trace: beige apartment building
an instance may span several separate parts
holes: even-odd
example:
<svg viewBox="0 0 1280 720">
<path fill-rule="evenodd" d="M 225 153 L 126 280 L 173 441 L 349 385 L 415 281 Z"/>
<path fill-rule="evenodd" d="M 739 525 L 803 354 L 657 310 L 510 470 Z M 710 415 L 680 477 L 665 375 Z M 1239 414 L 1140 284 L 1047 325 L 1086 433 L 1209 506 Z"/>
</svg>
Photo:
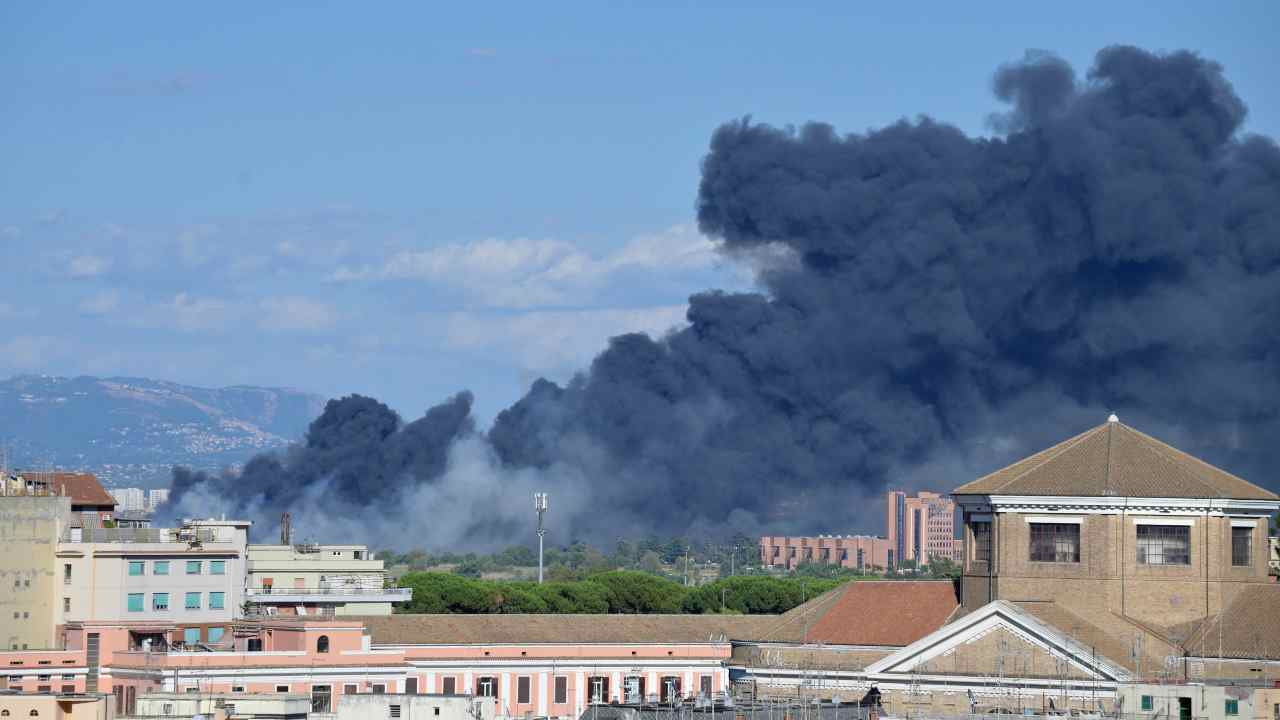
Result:
<svg viewBox="0 0 1280 720">
<path fill-rule="evenodd" d="M 372 559 L 365 545 L 323 545 L 303 543 L 280 545 L 249 545 L 248 551 L 246 598 L 252 610 L 260 614 L 297 615 L 390 615 L 395 603 L 408 601 L 411 597 L 411 589 L 385 587 L 386 575 L 383 561 Z"/>
<path fill-rule="evenodd" d="M 242 613 L 246 572 L 245 557 L 249 521 L 208 519 L 185 521 L 181 528 L 72 528 L 56 548 L 56 625 L 63 626 L 70 622 L 123 621 L 163 627 L 172 623 L 174 630 L 139 631 L 138 645 L 145 648 L 181 643 L 187 646 L 230 642 L 231 622 Z"/>
<path fill-rule="evenodd" d="M 111 696 L 96 694 L 57 694 L 49 692 L 22 694 L 0 694 L 0 716 L 8 720 L 114 720 L 116 716 L 114 704 L 108 701 Z"/>
<path fill-rule="evenodd" d="M 12 650 L 55 647 L 56 638 L 55 628 L 59 610 L 54 598 L 58 588 L 55 567 L 58 539 L 71 522 L 71 500 L 66 496 L 17 494 L 17 488 L 10 487 L 12 494 L 0 489 L 0 650 Z"/>
</svg>

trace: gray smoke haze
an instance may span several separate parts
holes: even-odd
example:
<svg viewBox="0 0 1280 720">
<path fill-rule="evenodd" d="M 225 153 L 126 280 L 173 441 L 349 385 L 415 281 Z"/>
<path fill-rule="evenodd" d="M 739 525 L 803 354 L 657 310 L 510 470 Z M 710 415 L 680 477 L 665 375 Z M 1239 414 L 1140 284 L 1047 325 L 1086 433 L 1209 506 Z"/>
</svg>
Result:
<svg viewBox="0 0 1280 720">
<path fill-rule="evenodd" d="M 1107 412 L 1260 484 L 1277 488 L 1280 378 L 1280 150 L 1272 139 L 1239 134 L 1246 110 L 1216 64 L 1187 52 L 1160 55 L 1125 46 L 1101 50 L 1085 79 L 1053 55 L 1038 52 L 996 70 L 992 90 L 1010 109 L 991 118 L 992 137 L 971 137 L 937 120 L 904 121 L 864 134 L 841 135 L 824 123 L 785 130 L 739 120 L 715 130 L 703 169 L 696 208 L 701 230 L 758 268 L 759 294 L 709 292 L 691 297 L 687 327 L 657 340 L 641 334 L 617 336 L 586 370 L 564 387 L 542 380 L 482 434 L 473 425 L 465 392 L 407 426 L 376 401 L 354 397 L 332 402 L 298 449 L 252 461 L 238 478 L 175 473 L 173 512 L 209 495 L 270 525 L 283 507 L 307 513 L 320 487 L 326 502 L 340 501 L 360 538 L 386 537 L 375 526 L 410 516 L 396 544 L 489 545 L 523 537 L 533 487 L 552 489 L 561 536 L 608 541 L 623 534 L 881 530 L 878 496 L 888 484 L 945 489 L 1102 421 Z"/>
</svg>

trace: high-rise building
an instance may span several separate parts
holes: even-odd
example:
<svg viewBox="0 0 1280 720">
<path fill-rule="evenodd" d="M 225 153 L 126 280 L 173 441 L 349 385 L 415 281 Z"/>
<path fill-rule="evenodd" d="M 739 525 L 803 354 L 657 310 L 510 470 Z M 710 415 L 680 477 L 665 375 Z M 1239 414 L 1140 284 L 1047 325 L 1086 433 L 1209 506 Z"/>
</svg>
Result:
<svg viewBox="0 0 1280 720">
<path fill-rule="evenodd" d="M 167 501 L 169 496 L 170 490 L 166 488 L 152 489 L 148 491 L 148 497 L 147 510 L 154 511 L 160 505 Z"/>
<path fill-rule="evenodd" d="M 960 561 L 962 544 L 955 539 L 955 506 L 952 500 L 940 494 L 921 491 L 914 497 L 900 491 L 891 491 L 887 494 L 886 535 L 889 539 L 890 565 L 896 567 L 909 560 L 918 565 L 928 565 L 930 558 L 941 557 L 954 561 Z"/>
<path fill-rule="evenodd" d="M 144 491 L 140 488 L 131 487 L 127 488 L 117 488 L 111 491 L 111 495 L 115 498 L 117 505 L 117 510 L 132 511 L 142 511 L 147 509 L 146 504 L 147 500 Z"/>
</svg>

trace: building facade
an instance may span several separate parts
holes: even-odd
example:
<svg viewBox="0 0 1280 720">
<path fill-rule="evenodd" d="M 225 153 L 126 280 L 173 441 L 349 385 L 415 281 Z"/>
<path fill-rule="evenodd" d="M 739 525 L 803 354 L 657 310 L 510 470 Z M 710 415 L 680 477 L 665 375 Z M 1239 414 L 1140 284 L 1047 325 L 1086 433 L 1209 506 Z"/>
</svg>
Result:
<svg viewBox="0 0 1280 720">
<path fill-rule="evenodd" d="M 838 565 L 845 568 L 870 571 L 884 570 L 889 567 L 890 543 L 882 537 L 854 535 L 821 535 L 817 536 L 764 536 L 759 541 L 760 562 L 763 566 L 791 570 L 804 563 L 815 563 L 829 565 Z"/>
<path fill-rule="evenodd" d="M 200 520 L 185 522 L 181 528 L 85 529 L 57 544 L 57 625 L 102 621 L 150 624 L 173 629 L 155 632 L 140 642 L 161 646 L 229 643 L 232 621 L 242 613 L 246 572 L 245 555 L 248 521 Z"/>
<path fill-rule="evenodd" d="M 948 616 L 918 614 L 926 587 L 915 582 L 887 583 L 886 597 L 874 598 L 872 583 L 853 583 L 859 599 L 850 605 L 834 591 L 786 614 L 817 628 L 834 615 L 846 631 L 839 636 L 738 644 L 730 669 L 736 685 L 757 697 L 857 699 L 875 687 L 890 715 L 1119 713 L 1162 718 L 1272 718 L 1280 704 L 1271 698 L 1280 674 L 1280 587 L 1266 574 L 1269 519 L 1280 507 L 1280 497 L 1130 428 L 1113 416 L 1107 422 L 996 472 L 958 487 L 953 494 L 964 515 L 965 551 L 956 604 Z M 858 608 L 879 606 L 879 612 L 864 614 Z"/>
<path fill-rule="evenodd" d="M 110 491 L 111 496 L 115 499 L 117 510 L 128 511 L 144 511 L 148 509 L 145 492 L 140 488 L 130 487 L 128 488 L 116 488 Z"/>
<path fill-rule="evenodd" d="M 25 489 L 12 484 L 1 483 L 0 493 L 0 648 L 13 650 L 54 647 L 56 642 L 57 594 L 56 561 L 55 554 L 59 538 L 72 519 L 70 499 L 64 496 L 44 494 L 26 494 Z"/>
<path fill-rule="evenodd" d="M 411 589 L 387 587 L 384 561 L 373 559 L 365 545 L 292 544 L 288 545 L 249 545 L 248 552 L 246 597 L 251 609 L 266 614 L 295 615 L 390 615 L 394 604 L 411 600 Z"/>
<path fill-rule="evenodd" d="M 939 557 L 958 562 L 961 555 L 961 542 L 956 539 L 955 522 L 956 508 L 952 500 L 940 494 L 921 491 L 914 497 L 900 491 L 890 491 L 886 497 L 886 535 L 891 555 L 889 565 L 893 567 L 899 567 L 908 562 L 918 566 L 928 565 L 930 558 Z"/>
</svg>

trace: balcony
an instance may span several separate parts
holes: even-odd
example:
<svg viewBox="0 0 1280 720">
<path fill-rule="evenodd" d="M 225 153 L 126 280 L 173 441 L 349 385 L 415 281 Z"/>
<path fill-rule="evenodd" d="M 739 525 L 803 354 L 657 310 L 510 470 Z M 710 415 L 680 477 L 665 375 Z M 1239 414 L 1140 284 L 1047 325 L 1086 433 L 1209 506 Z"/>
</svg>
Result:
<svg viewBox="0 0 1280 720">
<path fill-rule="evenodd" d="M 389 588 L 341 586 L 336 587 L 298 588 L 280 587 L 246 588 L 246 598 L 250 603 L 269 604 L 281 604 L 310 602 L 317 603 L 376 602 L 406 602 L 412 599 L 412 588 Z"/>
</svg>

